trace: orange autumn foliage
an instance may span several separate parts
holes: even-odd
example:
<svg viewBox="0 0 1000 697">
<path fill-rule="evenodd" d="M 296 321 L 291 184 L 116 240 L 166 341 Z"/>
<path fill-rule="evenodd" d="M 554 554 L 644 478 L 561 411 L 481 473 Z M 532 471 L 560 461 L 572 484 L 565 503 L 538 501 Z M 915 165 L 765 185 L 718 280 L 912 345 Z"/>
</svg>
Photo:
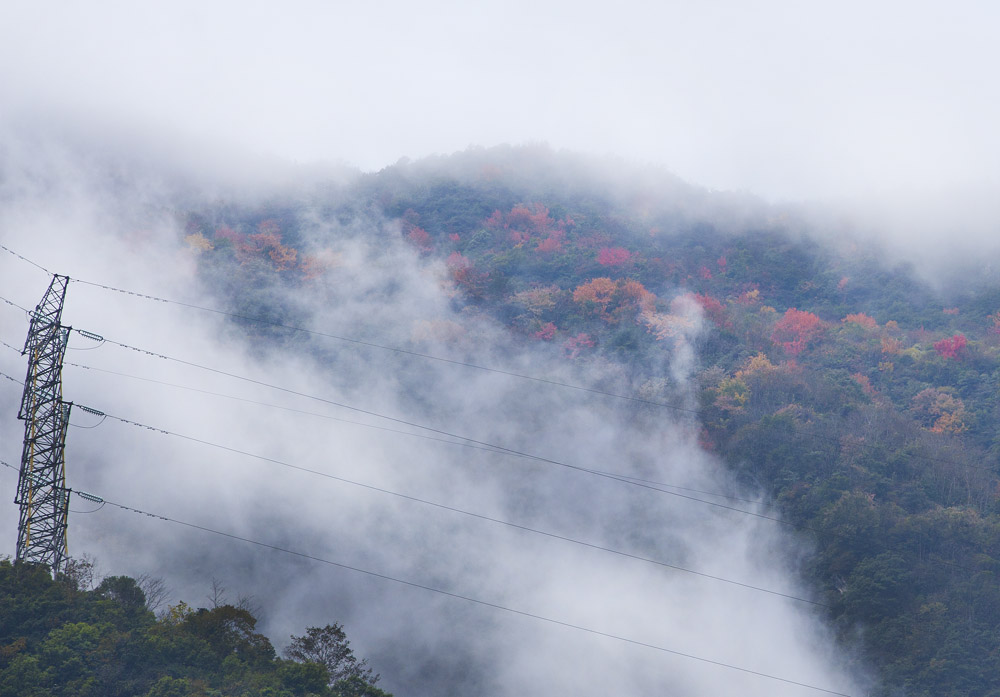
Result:
<svg viewBox="0 0 1000 697">
<path fill-rule="evenodd" d="M 793 356 L 799 355 L 810 343 L 821 335 L 825 326 L 818 316 L 810 312 L 800 311 L 795 308 L 789 308 L 781 319 L 776 323 L 771 337 L 772 341 L 781 345 L 787 352 Z"/>
<path fill-rule="evenodd" d="M 927 388 L 916 395 L 913 399 L 913 411 L 923 418 L 925 424 L 929 424 L 929 430 L 936 433 L 950 433 L 955 434 L 964 432 L 968 428 L 965 422 L 966 413 L 965 406 L 961 399 L 953 396 L 942 389 L 932 388 Z"/>
<path fill-rule="evenodd" d="M 859 313 L 855 314 L 849 314 L 842 319 L 842 323 L 848 324 L 849 323 L 854 324 L 866 329 L 874 329 L 878 327 L 877 321 L 864 313 Z"/>
<path fill-rule="evenodd" d="M 606 321 L 614 323 L 627 314 L 637 311 L 643 314 L 651 313 L 655 310 L 656 296 L 650 292 L 638 281 L 631 279 L 620 279 L 616 281 L 606 277 L 599 277 L 578 286 L 573 292 L 574 302 L 588 307 Z"/>
<path fill-rule="evenodd" d="M 647 312 L 651 311 L 655 308 L 656 296 L 645 288 L 639 281 L 629 279 L 621 282 L 621 289 L 625 298 L 635 302 L 641 311 Z"/>
<path fill-rule="evenodd" d="M 890 355 L 898 355 L 902 350 L 902 341 L 892 337 L 881 337 L 881 350 L 883 354 Z"/>
<path fill-rule="evenodd" d="M 599 308 L 602 312 L 606 310 L 611 301 L 618 286 L 616 282 L 606 277 L 599 277 L 578 286 L 573 293 L 573 300 L 579 304 L 592 303 Z"/>
</svg>

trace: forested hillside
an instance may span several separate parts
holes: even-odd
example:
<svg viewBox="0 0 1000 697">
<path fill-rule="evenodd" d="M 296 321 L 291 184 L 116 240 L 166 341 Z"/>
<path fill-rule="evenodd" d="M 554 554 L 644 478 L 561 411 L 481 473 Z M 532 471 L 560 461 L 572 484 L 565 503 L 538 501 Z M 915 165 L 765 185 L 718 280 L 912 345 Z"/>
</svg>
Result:
<svg viewBox="0 0 1000 697">
<path fill-rule="evenodd" d="M 71 553 L 81 541 L 141 564 L 162 564 L 191 588 L 217 567 L 260 591 L 267 621 L 251 606 L 171 600 L 158 615 L 143 583 L 121 575 L 90 583 L 76 566 L 53 581 L 45 570 L 0 562 L 0 695 L 126 695 L 138 697 L 335 695 L 436 694 L 606 693 L 623 684 L 626 692 L 800 694 L 803 689 L 884 696 L 1000 695 L 1000 483 L 996 459 L 1000 449 L 1000 284 L 983 258 L 964 277 L 929 279 L 851 230 L 745 196 L 698 189 L 661 172 L 536 148 L 504 147 L 398 164 L 376 173 L 309 177 L 276 193 L 197 195 L 189 182 L 122 177 L 116 166 L 85 166 L 86 204 L 66 217 L 93 226 L 74 248 L 71 319 L 88 328 L 67 365 L 68 394 L 103 411 L 77 412 L 68 484 L 124 504 L 73 512 Z M 25 253 L 59 178 L 52 176 L 35 199 L 10 198 L 21 232 L 6 260 L 25 282 L 3 288 L 12 319 L 53 262 L 40 247 Z M 306 628 L 279 658 L 275 650 L 315 610 L 327 621 L 347 613 L 386 681 L 351 653 L 341 625 Z M 161 284 L 163 299 L 145 294 L 143 273 Z M 621 655 L 591 635 L 625 639 Z M 222 376 L 271 390 L 242 393 Z M 303 557 L 344 568 L 317 570 Z"/>
<path fill-rule="evenodd" d="M 946 294 L 865 242 L 842 235 L 819 237 L 794 217 L 744 197 L 703 192 L 671 179 L 623 172 L 586 174 L 579 160 L 563 154 L 500 149 L 389 167 L 343 188 L 321 189 L 300 200 L 277 198 L 262 205 L 203 206 L 181 212 L 184 241 L 198 257 L 199 270 L 246 332 L 278 342 L 293 342 L 287 333 L 248 317 L 295 325 L 301 310 L 277 302 L 271 288 L 302 289 L 321 280 L 334 283 L 340 261 L 337 241 L 311 233 L 317 218 L 346 226 L 363 219 L 388 237 L 403 238 L 450 290 L 453 305 L 463 316 L 500 325 L 522 341 L 570 363 L 615 367 L 645 411 L 695 416 L 702 446 L 723 458 L 751 498 L 763 495 L 772 512 L 813 547 L 802 569 L 845 647 L 858 649 L 879 674 L 879 695 L 1000 695 L 1000 497 L 996 461 L 1000 446 L 1000 287 L 973 279 Z M 469 326 L 429 323 L 407 348 L 418 352 L 429 340 L 460 345 Z M 694 387 L 661 377 L 666 358 L 692 348 L 697 378 Z"/>
<path fill-rule="evenodd" d="M 294 637 L 284 659 L 278 657 L 269 639 L 256 631 L 257 618 L 245 605 L 216 604 L 213 608 L 192 608 L 183 602 L 163 608 L 158 617 L 148 608 L 156 603 L 134 579 L 122 576 L 106 577 L 91 590 L 92 574 L 89 564 L 77 562 L 54 581 L 45 567 L 17 564 L 4 559 L 0 564 L 0 691 L 4 697 L 107 697 L 116 696 L 175 697 L 231 695 L 282 697 L 383 697 L 388 694 L 375 687 L 379 676 L 354 655 L 339 625 L 311 628 L 302 637 Z M 162 592 L 162 583 L 146 587 Z"/>
</svg>

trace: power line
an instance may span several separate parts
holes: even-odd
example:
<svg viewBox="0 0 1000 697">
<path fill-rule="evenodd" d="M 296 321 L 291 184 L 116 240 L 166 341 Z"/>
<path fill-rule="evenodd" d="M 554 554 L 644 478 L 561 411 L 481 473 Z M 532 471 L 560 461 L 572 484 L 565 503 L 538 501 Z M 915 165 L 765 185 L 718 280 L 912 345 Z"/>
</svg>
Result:
<svg viewBox="0 0 1000 697">
<path fill-rule="evenodd" d="M 264 325 L 336 340 L 353 344 L 440 362 L 554 386 L 590 393 L 634 403 L 663 408 L 704 418 L 708 414 L 702 410 L 584 386 L 552 379 L 539 377 L 448 358 L 387 345 L 319 331 L 266 319 L 262 317 L 246 315 L 140 293 L 103 284 L 79 279 L 72 279 L 74 282 L 157 302 L 189 308 Z M 926 460 L 969 466 L 996 474 L 992 468 L 958 463 L 926 455 L 916 455 Z M 816 433 L 807 433 L 806 436 L 839 445 L 840 441 L 837 437 Z M 863 448 L 874 450 L 875 446 L 859 444 Z M 801 432 L 797 428 L 792 431 Z"/>
<path fill-rule="evenodd" d="M 775 517 L 753 512 L 661 488 L 644 482 L 597 470 L 591 469 L 495 444 L 432 427 L 310 394 L 210 367 L 182 359 L 172 357 L 109 339 L 104 339 L 107 343 L 138 352 L 142 354 L 174 362 L 309 399 L 358 412 L 367 415 L 471 443 L 515 456 L 584 473 L 629 485 L 689 500 L 794 527 L 794 524 Z"/>
<path fill-rule="evenodd" d="M 462 441 L 451 440 L 352 420 L 300 409 L 260 401 L 174 383 L 66 361 L 66 365 L 90 371 L 95 371 L 132 379 L 241 402 L 339 422 L 366 428 L 452 445 L 474 449 L 501 455 L 518 457 L 506 451 Z M 759 500 L 743 498 L 727 494 L 681 486 L 670 483 L 636 477 L 624 474 L 608 473 L 622 478 L 684 491 L 723 498 L 732 501 L 736 501 L 773 508 L 773 506 Z"/>
<path fill-rule="evenodd" d="M 254 405 L 261 406 L 324 419 L 371 429 L 419 438 L 427 440 L 501 454 L 507 454 L 502 451 L 473 444 L 468 442 L 451 440 L 429 436 L 425 434 L 380 426 L 296 408 L 249 399 L 232 395 L 121 372 L 67 361 L 65 365 L 70 366 L 84 370 L 104 373 L 155 384 L 157 384 Z"/>
<path fill-rule="evenodd" d="M 192 367 L 321 402 L 452 438 L 458 439 L 511 455 L 584 473 L 715 507 L 766 520 L 798 529 L 826 534 L 822 531 L 805 525 L 797 524 L 777 517 L 754 512 L 665 489 L 638 479 L 624 477 L 620 475 L 592 469 L 476 439 L 395 417 L 272 384 L 207 366 L 162 354 L 105 338 L 105 342 L 146 355 Z M 982 466 L 956 462 L 950 463 L 974 469 L 989 469 Z M 717 496 L 722 494 L 711 494 Z"/>
<path fill-rule="evenodd" d="M 662 489 L 655 485 L 674 487 L 672 485 L 590 469 L 485 442 L 360 408 L 245 377 L 122 343 L 108 340 L 107 342 L 148 355 L 216 373 L 241 380 L 348 409 L 460 440 L 487 450 L 515 456 L 564 467 L 690 500 L 701 503 L 768 520 L 802 530 L 807 530 L 821 534 L 826 532 L 804 525 L 796 524 L 777 518 Z M 170 303 L 230 316 L 257 321 L 258 319 L 217 310 L 142 294 L 101 284 L 71 279 L 71 280 L 113 291 L 165 303 Z M 991 468 L 919 454 L 913 456 L 927 460 L 985 470 L 992 473 Z M 333 335 L 326 335 L 322 333 L 260 319 L 262 323 L 298 330 L 367 345 L 367 342 L 357 341 Z M 582 389 L 634 401 L 641 401 L 652 405 L 673 408 L 672 405 L 594 390 L 587 388 Z M 807 437 L 816 438 L 839 443 L 837 438 L 814 433 L 802 433 Z M 745 500 L 718 493 L 699 491 L 699 493 L 726 498 L 732 500 Z M 580 387 L 543 379 L 536 379 L 540 382 L 548 382 L 568 387 Z M 401 350 L 399 351 L 433 359 L 437 357 Z M 705 415 L 702 411 L 691 409 L 684 409 L 692 414 Z M 396 349 L 377 344 L 369 344 L 375 347 L 390 350 Z M 875 449 L 875 445 L 859 444 L 861 448 Z M 487 370 L 492 369 L 470 364 L 468 366 Z M 85 337 L 90 333 L 75 329 Z M 516 377 L 535 378 L 509 373 Z M 949 562 L 942 561 L 942 563 L 962 568 Z M 447 359 L 441 359 L 446 362 L 461 363 Z M 21 308 L 20 306 L 7 301 L 11 305 Z M 801 432 L 797 429 L 790 428 L 794 432 Z"/>
<path fill-rule="evenodd" d="M 198 438 L 170 431 L 109 414 L 81 405 L 75 405 L 78 409 L 118 421 L 124 424 L 189 441 L 235 454 L 251 458 L 388 495 L 492 523 L 610 553 L 640 561 L 769 594 L 829 609 L 830 606 L 820 602 L 690 569 L 658 560 L 583 541 L 439 503 L 331 474 L 291 463 Z"/>
<path fill-rule="evenodd" d="M 297 391 L 151 351 L 120 342 L 105 339 L 96 334 L 77 329 L 78 333 L 88 337 L 97 337 L 108 343 L 146 355 L 219 374 L 340 407 L 463 441 L 489 451 L 528 459 L 563 467 L 681 498 L 781 524 L 800 530 L 808 531 L 825 536 L 828 531 L 770 516 L 660 488 L 656 484 L 644 480 L 582 467 L 478 440 L 393 417 Z M 972 571 L 966 567 L 940 559 L 940 563 L 968 571 Z M 709 495 L 733 499 L 723 493 L 699 492 Z M 142 426 L 155 431 L 162 429 Z M 668 483 L 659 486 L 673 486 Z M 964 463 L 951 462 L 962 466 Z"/>
<path fill-rule="evenodd" d="M 505 521 L 391 491 L 253 453 L 245 451 L 116 416 L 82 405 L 75 405 L 78 409 L 101 417 L 102 421 L 109 418 L 134 427 L 164 435 L 171 436 L 308 473 L 432 506 L 504 525 L 590 547 L 663 566 L 750 588 L 827 608 L 831 607 L 820 602 L 752 586 L 720 577 L 716 577 L 662 562 L 599 546 Z M 811 532 L 821 536 L 829 535 L 847 539 L 848 535 L 764 515 L 658 489 L 653 489 L 665 493 L 675 495 L 694 501 L 721 507 L 728 510 L 786 525 L 798 530 Z M 934 557 L 931 561 L 972 573 L 974 569 L 939 558 Z M 23 384 L 1 372 L 0 376 L 18 384 Z M 396 431 L 403 434 L 423 437 L 418 434 Z M 464 445 L 453 441 L 441 441 L 456 445 Z M 896 549 L 883 543 L 885 550 Z M 701 492 L 722 497 L 726 495 Z M 496 453 L 500 451 L 476 448 Z M 660 484 L 664 486 L 675 486 L 668 484 Z"/>
<path fill-rule="evenodd" d="M 398 418 L 393 417 L 297 391 L 189 361 L 169 356 L 146 349 L 101 337 L 103 342 L 134 351 L 148 356 L 170 361 L 299 396 L 432 432 L 463 440 L 495 450 L 525 458 L 580 470 L 600 476 L 606 476 L 640 486 L 644 485 L 643 480 L 636 479 L 576 466 L 463 436 Z M 941 458 L 914 452 L 912 456 L 926 461 L 982 470 L 997 476 L 991 467 Z M 805 431 L 789 426 L 790 431 L 806 437 L 840 444 L 840 438 Z M 876 446 L 858 442 L 855 447 L 876 451 Z M 693 411 L 699 415 L 706 416 L 704 412 Z M 73 329 L 79 334 L 84 330 Z M 730 497 L 716 493 L 711 495 Z M 90 332 L 85 333 L 100 336 Z"/>
<path fill-rule="evenodd" d="M 445 434 L 464 442 L 459 442 L 383 427 L 281 406 L 274 405 L 224 394 L 126 374 L 74 363 L 67 364 L 84 369 L 94 370 L 155 383 L 274 408 L 305 414 L 379 430 L 482 450 L 502 454 L 544 461 L 553 464 L 563 464 L 547 459 L 509 449 L 504 447 L 478 441 L 454 434 Z M 312 399 L 318 399 L 334 405 L 402 423 L 425 430 L 429 430 L 440 433 L 446 433 L 428 427 L 361 409 L 293 391 L 201 365 L 185 361 L 119 342 L 108 340 L 101 336 L 84 330 L 75 329 L 76 332 L 89 339 L 112 344 L 151 356 L 219 373 L 226 376 L 248 381 Z M 713 492 L 678 486 L 673 484 L 585 468 L 584 471 L 610 476 L 619 480 L 666 487 L 758 505 L 763 505 L 758 501 L 734 496 L 717 492 Z M 930 460 L 993 472 L 989 467 L 954 461 L 918 454 L 915 456 Z M 764 503 L 766 508 L 775 508 Z M 739 512 L 751 514 L 740 510 Z"/>
<path fill-rule="evenodd" d="M 700 656 L 563 621 L 526 611 L 396 577 L 284 547 L 245 537 L 159 514 L 149 512 L 104 499 L 99 499 L 104 503 L 122 510 L 219 536 L 350 571 L 398 584 L 446 596 L 455 599 L 590 634 L 740 672 L 797 686 L 840 697 L 853 697 L 846 693 Z"/>
<path fill-rule="evenodd" d="M 310 333 L 316 335 L 366 346 L 414 356 L 426 359 L 440 361 L 454 364 L 466 367 L 498 373 L 522 379 L 531 380 L 561 387 L 584 391 L 630 401 L 643 403 L 667 408 L 676 409 L 680 411 L 686 411 L 698 415 L 704 414 L 698 410 L 687 409 L 673 405 L 665 404 L 639 398 L 607 392 L 601 390 L 593 389 L 552 380 L 525 375 L 523 375 L 516 373 L 463 362 L 421 353 L 382 345 L 370 342 L 361 341 L 340 336 L 318 332 L 302 328 L 269 321 L 262 319 L 218 310 L 180 302 L 140 294 L 100 284 L 83 281 L 79 281 L 76 279 L 72 279 L 75 281 L 86 284 L 117 292 L 124 293 L 156 301 L 178 305 L 209 312 L 211 312 L 239 319 L 255 322 L 262 324 L 267 324 L 286 329 Z M 470 441 L 467 443 L 455 443 L 471 447 L 476 447 L 494 452 L 503 452 L 506 454 L 515 454 L 522 457 L 530 457 L 533 459 L 540 459 L 544 461 L 565 466 L 570 466 L 564 464 L 542 458 L 539 458 L 514 451 L 510 451 L 506 449 L 497 450 L 495 446 L 484 447 L 472 445 L 478 441 L 473 441 L 469 439 L 464 439 Z M 0 248 L 12 254 L 22 260 L 49 274 L 50 272 L 42 266 L 14 252 L 8 248 L 0 244 Z M 924 456 L 916 455 L 919 457 L 924 457 L 927 459 L 936 459 L 942 462 L 950 462 L 953 464 L 965 464 L 936 458 L 931 458 L 928 456 Z M 809 434 L 813 437 L 825 438 L 831 440 L 835 439 L 817 434 Z M 203 528 L 198 528 L 217 534 L 225 535 L 227 534 Z M 184 525 L 189 525 L 192 527 L 197 527 L 181 521 L 169 521 Z M 16 383 L 19 382 L 9 376 L 4 375 L 2 376 L 13 381 Z M 13 303 L 7 302 L 13 306 L 26 311 L 28 311 Z M 407 434 L 410 435 L 414 435 L 418 437 L 431 438 L 417 434 Z M 574 469 L 583 469 L 583 471 L 592 472 L 596 473 L 596 471 L 579 468 Z M 258 543 L 251 540 L 243 540 L 255 544 L 264 544 L 262 543 Z M 375 415 L 381 418 L 392 418 L 376 414 Z M 235 539 L 244 539 L 230 535 L 226 535 Z M 624 475 L 614 475 L 615 478 L 624 477 Z M 807 685 L 805 686 L 814 689 L 822 689 Z M 989 471 L 993 471 L 988 468 L 982 466 L 981 469 L 986 469 Z M 295 554 L 295 552 L 291 552 L 288 550 L 279 550 L 283 551 Z M 444 442 L 454 443 L 453 441 L 441 441 Z M 419 428 L 427 428 L 422 426 L 415 426 Z M 376 426 L 370 426 L 373 428 L 381 428 Z M 399 433 L 406 433 L 402 431 L 395 431 Z M 276 547 L 271 547 L 274 549 L 281 549 Z M 455 437 L 463 438 L 460 435 Z M 348 409 L 353 407 L 344 407 Z M 357 424 L 361 426 L 366 424 Z M 436 441 L 441 439 L 432 439 Z M 664 485 L 668 487 L 673 485 Z M 110 505 L 119 505 L 113 503 Z M 774 676 L 765 676 L 769 678 Z M 333 417 L 324 417 L 327 418 L 335 418 Z M 164 518 L 165 521 L 170 519 Z M 843 694 L 841 693 L 832 693 L 835 694 Z M 351 424 L 355 422 L 347 422 Z M 711 502 L 703 502 L 707 504 Z M 149 516 L 153 514 L 145 514 Z M 393 581 L 397 579 L 389 579 Z M 500 608 L 504 610 L 508 608 Z M 542 620 L 546 618 L 538 618 Z M 569 627 L 573 625 L 565 625 Z M 588 632 L 592 630 L 584 630 Z M 639 642 L 631 642 L 635 644 Z M 651 647 L 655 649 L 659 647 Z M 798 685 L 802 683 L 794 683 Z M 392 430 L 390 429 L 382 429 L 385 430 Z M 710 493 L 708 492 L 700 492 L 703 493 Z M 135 510 L 133 509 L 125 509 L 128 510 Z M 526 613 L 518 613 L 521 614 L 528 614 Z M 780 680 L 782 678 L 776 678 Z"/>
<path fill-rule="evenodd" d="M 23 355 L 21 350 L 5 341 L 0 340 L 0 344 L 12 350 L 20 355 Z"/>
<path fill-rule="evenodd" d="M 48 276 L 52 276 L 53 273 L 44 267 L 33 261 L 21 255 L 7 247 L 1 244 L 0 245 L 0 249 L 1 249 L 37 268 L 43 271 Z"/>
<path fill-rule="evenodd" d="M 4 297 L 0 297 L 0 301 L 1 301 L 10 306 L 20 310 L 26 313 L 30 312 L 28 309 Z"/>
<path fill-rule="evenodd" d="M 750 516 L 756 517 L 798 529 L 804 529 L 822 534 L 824 532 L 775 517 L 753 512 L 738 508 L 659 488 L 659 486 L 666 486 L 684 490 L 686 488 L 655 482 L 584 468 L 487 443 L 427 427 L 364 410 L 357 409 L 362 413 L 401 422 L 414 427 L 430 430 L 439 433 L 464 441 L 479 449 L 500 454 L 515 456 L 557 465 L 611 479 L 643 488 L 659 492 Z M 181 363 L 261 385 L 350 409 L 356 409 L 353 407 L 295 391 L 261 382 L 233 374 L 159 354 L 111 340 L 104 340 L 109 343 L 162 359 L 176 361 Z M 174 434 L 159 428 L 146 425 L 98 412 L 103 416 L 141 427 L 149 430 L 192 440 L 199 440 L 178 434 Z M 698 491 L 698 493 L 734 499 L 724 494 Z M 405 432 L 400 432 L 409 435 L 415 435 L 422 438 L 421 434 L 409 434 Z M 460 444 L 455 441 L 442 441 L 447 443 Z M 0 375 L 12 379 L 1 372 Z"/>
<path fill-rule="evenodd" d="M 105 338 L 105 342 L 146 355 L 219 374 L 266 387 L 384 419 L 471 443 L 493 451 L 566 468 L 680 498 L 780 524 L 799 530 L 808 531 L 821 535 L 829 535 L 829 531 L 767 515 L 661 488 L 645 481 L 592 469 L 470 438 L 457 434 L 371 411 L 305 393 L 181 359 L 176 358 Z M 967 571 L 972 569 L 940 559 L 940 563 Z M 725 496 L 721 494 L 709 494 L 716 496 Z M 963 465 L 957 462 L 952 464 Z"/>
<path fill-rule="evenodd" d="M 189 308 L 256 323 L 338 340 L 354 344 L 398 353 L 532 381 L 600 395 L 627 401 L 674 410 L 700 417 L 708 416 L 707 411 L 596 389 L 555 380 L 522 374 L 472 363 L 455 360 L 391 346 L 318 331 L 273 321 L 265 318 L 245 315 L 141 293 L 104 284 L 80 279 L 69 279 L 74 282 L 147 300 Z M 926 461 L 957 465 L 985 471 L 997 476 L 992 467 L 961 462 L 915 452 L 912 456 Z M 790 426 L 789 431 L 818 440 L 823 440 L 835 445 L 841 444 L 839 438 L 813 432 L 806 432 Z M 858 442 L 855 447 L 876 452 L 877 446 Z M 32 261 L 4 247 L 6 251 L 36 266 Z M 17 307 L 21 306 L 5 301 Z"/>
<path fill-rule="evenodd" d="M 401 348 L 287 324 L 257 316 L 246 315 L 140 293 L 103 284 L 79 279 L 71 279 L 75 282 L 147 300 L 189 308 L 254 323 L 331 339 L 353 344 L 468 368 L 505 375 L 511 377 L 614 398 L 637 403 L 666 408 L 697 415 L 699 410 L 637 397 L 525 374 Z"/>
<path fill-rule="evenodd" d="M 8 380 L 23 388 L 24 384 L 23 382 L 5 373 L 0 372 L 0 377 Z"/>
</svg>

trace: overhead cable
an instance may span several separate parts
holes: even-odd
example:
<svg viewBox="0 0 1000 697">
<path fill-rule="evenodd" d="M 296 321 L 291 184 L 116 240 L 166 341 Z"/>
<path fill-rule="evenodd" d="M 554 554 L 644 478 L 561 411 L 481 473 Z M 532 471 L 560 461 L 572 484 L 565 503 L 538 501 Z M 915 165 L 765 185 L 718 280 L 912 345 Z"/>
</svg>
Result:
<svg viewBox="0 0 1000 697">
<path fill-rule="evenodd" d="M 100 283 L 78 279 L 69 279 L 73 282 L 156 302 L 170 304 L 261 324 L 295 331 L 422 358 L 510 376 L 545 384 L 592 393 L 636 403 L 670 409 L 700 417 L 708 416 L 706 411 L 602 390 L 480 365 L 352 338 L 285 324 L 264 318 L 240 314 L 137 292 Z M 916 452 L 913 456 L 926 461 L 958 465 L 986 471 L 997 476 L 993 467 L 968 464 Z M 810 431 L 806 432 L 789 425 L 789 431 L 817 440 L 822 440 L 839 446 L 840 438 Z M 877 450 L 877 446 L 866 443 L 856 443 L 855 447 L 871 451 Z M 4 247 L 9 252 L 33 265 L 39 265 Z M 8 302 L 16 307 L 21 306 Z"/>
<path fill-rule="evenodd" d="M 233 395 L 116 371 L 67 361 L 65 365 L 89 371 L 94 371 L 217 397 L 254 405 L 286 411 L 292 413 L 310 416 L 380 431 L 493 453 L 508 456 L 521 457 L 502 450 L 478 445 L 462 440 L 452 440 L 419 433 L 351 420 L 311 411 L 240 397 Z M 743 498 L 729 494 L 681 486 L 666 482 L 637 477 L 625 474 L 605 472 L 622 478 L 694 493 L 718 497 L 728 500 L 773 508 L 773 506 L 757 499 Z"/>
<path fill-rule="evenodd" d="M 853 697 L 847 693 L 784 677 L 747 668 L 615 634 L 606 632 L 446 590 L 355 566 L 296 550 L 215 529 L 103 499 L 107 505 L 160 521 L 167 522 L 305 559 L 402 585 L 449 597 L 454 599 L 578 631 L 732 670 L 840 697 Z"/>
<path fill-rule="evenodd" d="M 635 487 L 650 490 L 751 516 L 769 520 L 785 525 L 793 524 L 776 517 L 748 511 L 720 503 L 697 498 L 617 475 L 576 465 L 473 438 L 362 408 L 236 374 L 152 351 L 109 339 L 105 339 L 106 343 L 135 351 L 139 353 L 210 372 L 287 393 L 350 410 L 451 438 L 458 439 L 534 461 L 552 465 L 611 480 Z"/>
<path fill-rule="evenodd" d="M 640 561 L 761 592 L 825 608 L 831 607 L 821 602 L 701 572 L 665 562 L 557 534 L 435 502 L 309 468 L 274 458 L 246 451 L 123 418 L 88 407 L 76 405 L 79 409 L 129 425 L 153 432 L 178 438 L 210 447 L 358 487 L 447 511 L 531 533 L 610 553 Z"/>
<path fill-rule="evenodd" d="M 53 273 L 39 264 L 27 258 L 5 246 L 0 243 L 0 249 L 39 269 L 49 276 L 53 275 Z"/>
</svg>

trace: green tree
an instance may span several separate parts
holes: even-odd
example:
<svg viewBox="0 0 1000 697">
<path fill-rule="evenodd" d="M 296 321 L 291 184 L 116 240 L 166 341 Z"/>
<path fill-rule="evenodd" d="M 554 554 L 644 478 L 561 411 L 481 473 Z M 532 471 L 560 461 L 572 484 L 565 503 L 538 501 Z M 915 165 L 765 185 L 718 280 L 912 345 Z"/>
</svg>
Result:
<svg viewBox="0 0 1000 697">
<path fill-rule="evenodd" d="M 355 657 L 341 625 L 336 623 L 322 628 L 314 627 L 307 628 L 306 634 L 300 637 L 292 636 L 292 642 L 284 651 L 285 657 L 296 661 L 317 663 L 327 668 L 331 685 L 347 679 L 358 679 L 369 685 L 375 685 L 380 678 L 369 666 L 366 659 L 359 660 Z"/>
<path fill-rule="evenodd" d="M 113 601 L 128 611 L 135 612 L 145 611 L 146 601 L 145 594 L 134 579 L 126 576 L 110 576 L 101 581 L 95 590 L 95 594 Z"/>
<path fill-rule="evenodd" d="M 275 655 L 274 649 L 267 637 L 254 631 L 258 620 L 248 611 L 229 605 L 223 605 L 211 610 L 203 608 L 185 618 L 185 628 L 191 633 L 207 642 L 220 660 L 233 655 L 251 665 L 259 665 L 272 661 Z"/>
</svg>

